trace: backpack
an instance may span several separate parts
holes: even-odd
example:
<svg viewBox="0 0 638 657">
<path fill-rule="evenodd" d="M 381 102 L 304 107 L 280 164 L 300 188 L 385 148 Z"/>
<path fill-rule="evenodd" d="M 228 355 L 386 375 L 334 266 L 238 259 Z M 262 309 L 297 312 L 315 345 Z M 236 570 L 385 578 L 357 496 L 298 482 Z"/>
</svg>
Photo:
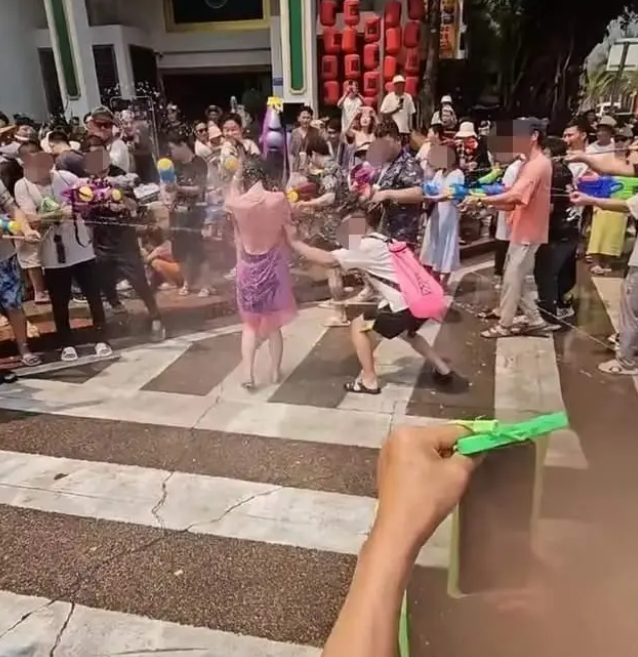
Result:
<svg viewBox="0 0 638 657">
<path fill-rule="evenodd" d="M 384 240 L 388 246 L 398 284 L 373 275 L 373 277 L 390 286 L 400 291 L 412 315 L 418 319 L 441 319 L 446 309 L 445 294 L 441 285 L 424 267 L 407 243 L 388 239 Z"/>
</svg>

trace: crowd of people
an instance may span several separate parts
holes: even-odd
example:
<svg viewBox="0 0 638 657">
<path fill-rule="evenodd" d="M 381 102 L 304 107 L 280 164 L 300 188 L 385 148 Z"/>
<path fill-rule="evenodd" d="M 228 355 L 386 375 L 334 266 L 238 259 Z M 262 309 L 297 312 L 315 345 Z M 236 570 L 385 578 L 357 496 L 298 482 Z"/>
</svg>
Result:
<svg viewBox="0 0 638 657">
<path fill-rule="evenodd" d="M 0 306 L 13 331 L 24 366 L 38 365 L 40 357 L 29 350 L 30 328 L 23 310 L 23 280 L 29 281 L 36 304 L 50 303 L 64 362 L 77 360 L 68 306 L 72 299 L 87 302 L 97 334 L 96 355 L 109 356 L 104 299 L 116 316 L 127 314 L 119 293 L 124 281 L 147 306 L 153 340 L 164 340 L 165 332 L 156 299 L 157 289 L 178 286 L 180 295 L 208 296 L 213 292 L 212 271 L 225 266 L 226 279 L 236 281 L 239 308 L 245 325 L 242 347 L 246 388 L 255 388 L 254 357 L 260 342 L 269 340 L 272 359 L 271 379 L 278 380 L 283 349 L 281 327 L 295 316 L 289 255 L 326 266 L 329 290 L 327 326 L 351 326 L 352 341 L 362 366 L 362 376 L 346 384 L 350 392 L 379 395 L 370 331 L 389 339 L 402 337 L 433 366 L 435 378 L 445 385 L 453 370 L 417 332 L 423 322 L 409 311 L 393 267 L 388 240 L 405 242 L 444 289 L 460 263 L 462 216 L 495 232 L 494 285 L 501 292 L 499 305 L 480 314 L 497 322 L 481 333 L 485 339 L 537 334 L 563 327 L 573 312 L 577 257 L 584 243 L 593 275 L 606 275 L 623 252 L 628 218 L 636 202 L 596 199 L 577 192 L 579 178 L 598 172 L 633 176 L 633 132 L 630 126 L 619 128 L 612 117 L 580 116 L 567 125 L 562 135 L 547 135 L 547 121 L 527 118 L 476 126 L 469 118 L 457 119 L 452 97 L 444 96 L 429 126 L 415 130 L 416 107 L 399 75 L 377 112 L 365 103 L 353 81 L 337 104 L 339 116 L 318 119 L 311 107 L 301 107 L 293 130 L 282 129 L 284 154 L 275 167 L 250 118 L 240 107 L 229 113 L 213 106 L 193 125 L 183 121 L 177 106 L 170 105 L 158 131 L 135 104 L 116 113 L 102 106 L 72 124 L 41 127 L 22 117 L 12 123 L 0 113 L 0 167 L 2 212 L 15 220 L 20 232 L 0 241 Z M 632 268 L 625 284 L 623 322 L 616 359 L 600 365 L 605 372 L 626 374 L 638 371 L 634 356 L 636 325 L 635 273 Z M 120 196 L 101 203 L 78 202 L 78 190 L 84 185 L 120 190 Z M 502 185 L 499 194 L 456 194 L 449 190 L 473 189 L 488 172 Z M 354 270 L 364 279 L 364 289 L 348 300 L 343 275 Z M 170 157 L 175 180 L 162 180 L 156 165 L 160 156 Z M 358 318 L 349 320 L 348 305 L 365 303 L 369 309 Z M 636 267 L 638 254 L 634 253 L 629 267 Z M 221 255 L 230 249 L 234 262 Z M 364 221 L 367 229 L 352 228 Z"/>
</svg>

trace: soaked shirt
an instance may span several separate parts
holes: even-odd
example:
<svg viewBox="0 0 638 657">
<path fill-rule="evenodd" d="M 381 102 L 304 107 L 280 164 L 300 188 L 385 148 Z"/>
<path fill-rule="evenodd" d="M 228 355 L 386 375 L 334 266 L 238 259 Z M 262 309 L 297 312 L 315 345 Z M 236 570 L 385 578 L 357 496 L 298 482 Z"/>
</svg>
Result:
<svg viewBox="0 0 638 657">
<path fill-rule="evenodd" d="M 383 232 L 393 239 L 406 242 L 413 245 L 417 244 L 422 205 L 417 203 L 411 204 L 401 204 L 392 202 L 384 204 L 383 210 L 384 214 L 382 225 Z M 381 173 L 376 186 L 381 190 L 399 190 L 422 186 L 423 180 L 423 171 L 418 161 L 406 151 L 402 150 L 395 160 Z"/>
</svg>

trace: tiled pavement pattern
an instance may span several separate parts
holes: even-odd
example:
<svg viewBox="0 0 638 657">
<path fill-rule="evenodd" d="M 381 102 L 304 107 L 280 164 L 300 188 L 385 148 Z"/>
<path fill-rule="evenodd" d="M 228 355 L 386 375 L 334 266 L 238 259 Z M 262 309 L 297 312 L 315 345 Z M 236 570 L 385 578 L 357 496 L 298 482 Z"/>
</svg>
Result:
<svg viewBox="0 0 638 657">
<path fill-rule="evenodd" d="M 0 604 L 0 654 L 64 657 L 108 655 L 206 655 L 210 657 L 311 657 L 318 656 L 346 593 L 358 552 L 375 511 L 375 454 L 392 427 L 403 422 L 422 424 L 482 415 L 514 420 L 567 408 L 574 429 L 552 435 L 546 456 L 542 527 L 545 543 L 558 543 L 594 522 L 581 506 L 593 467 L 612 464 L 599 439 L 612 416 L 620 433 L 636 418 L 634 381 L 606 380 L 596 373 L 595 365 L 603 358 L 601 343 L 577 331 L 552 338 L 513 338 L 492 343 L 477 336 L 481 323 L 471 314 L 489 303 L 486 271 L 461 276 L 446 323 L 422 329 L 462 374 L 449 391 L 436 391 L 427 370 L 400 341 L 379 342 L 376 352 L 385 389 L 379 398 L 345 393 L 342 381 L 359 373 L 346 330 L 322 328 L 325 311 L 307 307 L 286 331 L 284 381 L 249 394 L 240 385 L 238 325 L 125 350 L 117 362 L 59 372 L 0 389 Z M 447 657 L 525 655 L 526 634 L 510 625 L 506 642 L 496 629 L 504 625 L 481 599 L 454 600 L 447 593 L 447 571 L 450 561 L 451 523 L 448 519 L 420 554 L 409 590 L 413 656 L 443 655 Z M 610 332 L 619 291 L 619 280 L 595 285 L 585 278 L 578 324 L 600 339 Z M 631 475 L 628 465 L 619 472 L 622 482 Z M 609 516 L 603 503 L 594 517 Z M 607 402 L 592 414 L 602 395 Z"/>
</svg>

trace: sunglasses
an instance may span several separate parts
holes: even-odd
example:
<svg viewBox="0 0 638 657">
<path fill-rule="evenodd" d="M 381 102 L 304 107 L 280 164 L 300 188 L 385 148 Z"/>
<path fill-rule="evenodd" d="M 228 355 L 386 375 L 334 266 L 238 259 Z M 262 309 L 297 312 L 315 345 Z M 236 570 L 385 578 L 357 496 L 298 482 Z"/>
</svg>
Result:
<svg viewBox="0 0 638 657">
<path fill-rule="evenodd" d="M 107 129 L 111 127 L 112 125 L 111 123 L 105 122 L 95 121 L 93 122 L 96 128 L 101 129 Z"/>
<path fill-rule="evenodd" d="M 207 132 L 207 129 L 205 128 L 198 128 L 194 131 L 197 133 L 203 133 Z"/>
</svg>

